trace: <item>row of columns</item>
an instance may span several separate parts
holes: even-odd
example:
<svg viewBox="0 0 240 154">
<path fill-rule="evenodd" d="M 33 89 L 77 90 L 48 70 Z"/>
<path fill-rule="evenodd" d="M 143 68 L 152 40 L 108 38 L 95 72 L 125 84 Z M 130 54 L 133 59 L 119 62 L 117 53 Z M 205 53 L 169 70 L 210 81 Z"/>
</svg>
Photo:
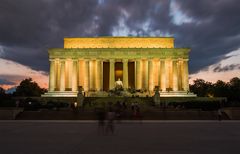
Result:
<svg viewBox="0 0 240 154">
<path fill-rule="evenodd" d="M 143 89 L 153 91 L 155 87 L 155 86 L 159 86 L 159 88 L 163 91 L 189 91 L 188 70 L 188 61 L 184 59 L 162 59 L 158 60 L 154 59 L 140 59 L 135 61 L 135 88 L 138 89 Z"/>
<path fill-rule="evenodd" d="M 78 86 L 82 86 L 86 91 L 94 89 L 95 90 L 99 91 L 102 89 L 103 85 L 103 62 L 99 60 L 87 60 L 67 59 L 50 59 L 50 65 L 49 86 L 49 91 L 78 91 Z"/>
<path fill-rule="evenodd" d="M 82 86 L 86 91 L 91 90 L 95 90 L 99 91 L 103 89 L 103 61 L 99 60 L 92 60 L 84 59 L 80 60 L 76 59 L 50 59 L 50 68 L 49 91 L 78 91 L 78 86 Z M 153 91 L 155 86 L 159 86 L 162 91 L 166 91 L 170 90 L 177 91 L 189 91 L 188 78 L 188 60 L 162 59 L 158 60 L 154 59 L 137 59 L 135 62 L 135 89 L 144 89 L 148 90 Z M 110 58 L 109 63 L 109 89 L 113 89 L 115 85 L 115 60 Z M 126 90 L 128 87 L 128 59 L 123 59 L 123 85 Z"/>
</svg>

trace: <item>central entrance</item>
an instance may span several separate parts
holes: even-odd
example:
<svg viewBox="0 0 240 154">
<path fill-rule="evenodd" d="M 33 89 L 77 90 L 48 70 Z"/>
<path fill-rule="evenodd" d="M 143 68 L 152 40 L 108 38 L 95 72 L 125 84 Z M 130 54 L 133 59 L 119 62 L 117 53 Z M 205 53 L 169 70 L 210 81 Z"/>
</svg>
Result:
<svg viewBox="0 0 240 154">
<path fill-rule="evenodd" d="M 103 62 L 103 91 L 108 91 L 109 89 L 109 72 L 110 66 L 109 62 Z M 131 88 L 135 88 L 135 73 L 134 73 L 135 71 L 134 62 L 128 62 L 128 87 Z M 122 82 L 123 80 L 123 63 L 121 62 L 115 62 L 115 66 L 114 64 L 115 69 L 114 72 L 115 78 L 114 78 L 116 82 L 119 78 Z"/>
</svg>

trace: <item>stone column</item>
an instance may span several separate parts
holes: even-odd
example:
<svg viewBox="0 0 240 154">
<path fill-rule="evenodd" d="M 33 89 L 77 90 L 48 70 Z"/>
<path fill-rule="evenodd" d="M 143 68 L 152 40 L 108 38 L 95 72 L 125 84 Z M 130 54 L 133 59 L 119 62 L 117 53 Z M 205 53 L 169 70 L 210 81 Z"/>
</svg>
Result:
<svg viewBox="0 0 240 154">
<path fill-rule="evenodd" d="M 78 75 L 77 70 L 77 61 L 78 63 L 77 59 L 73 59 L 73 62 L 72 67 L 73 65 L 72 72 L 72 91 L 77 91 L 78 90 L 77 87 L 78 83 L 77 85 L 77 73 Z"/>
<path fill-rule="evenodd" d="M 60 91 L 65 91 L 65 59 L 60 59 Z"/>
<path fill-rule="evenodd" d="M 100 72 L 101 68 L 101 61 L 97 59 L 96 62 L 95 66 L 96 65 L 95 69 L 96 67 L 95 72 L 95 87 L 97 91 L 100 91 L 100 86 L 101 76 L 100 78 L 101 74 Z"/>
<path fill-rule="evenodd" d="M 183 79 L 182 84 L 183 82 L 183 87 L 184 91 L 189 91 L 189 85 L 188 72 L 189 74 L 188 69 L 188 60 L 186 59 L 187 60 L 183 60 Z"/>
<path fill-rule="evenodd" d="M 55 68 L 57 70 L 56 73 L 56 83 L 55 90 L 58 91 L 60 90 L 60 61 L 58 58 L 55 64 L 56 65 Z"/>
<path fill-rule="evenodd" d="M 100 90 L 103 91 L 103 60 L 100 60 Z"/>
<path fill-rule="evenodd" d="M 137 66 L 137 61 L 135 59 L 134 64 L 134 88 L 137 89 L 137 80 L 136 82 L 137 78 L 137 69 L 136 64 Z"/>
<path fill-rule="evenodd" d="M 182 61 L 178 60 L 177 65 L 178 81 L 178 91 L 182 91 L 182 69 L 181 65 Z"/>
<path fill-rule="evenodd" d="M 114 88 L 115 80 L 115 60 L 114 59 L 110 59 L 110 67 L 109 72 L 110 70 L 109 75 L 109 90 L 113 89 Z"/>
<path fill-rule="evenodd" d="M 69 61 L 68 59 L 68 90 L 71 90 L 72 92 L 72 74 L 73 62 L 71 58 Z"/>
<path fill-rule="evenodd" d="M 90 60 L 89 63 L 89 90 L 94 90 L 95 88 L 94 89 L 95 81 L 95 77 L 94 76 L 95 72 L 93 71 L 95 71 L 95 67 L 94 64 L 95 64 L 93 60 Z"/>
<path fill-rule="evenodd" d="M 169 86 L 167 86 L 173 90 L 173 61 L 171 58 L 169 61 L 169 65 L 168 63 L 169 67 L 168 65 L 169 71 Z"/>
<path fill-rule="evenodd" d="M 89 60 L 85 60 L 85 66 L 84 79 L 84 90 L 87 91 L 89 90 Z"/>
<path fill-rule="evenodd" d="M 148 60 L 145 60 L 145 58 L 142 62 L 142 66 L 143 64 L 142 68 L 143 72 L 142 70 L 142 75 L 143 79 L 142 80 L 143 84 L 143 88 L 147 90 L 149 89 L 148 84 L 149 79 L 148 78 Z"/>
<path fill-rule="evenodd" d="M 170 83 L 169 85 L 170 79 L 170 74 L 169 76 L 170 68 L 170 60 L 168 59 L 166 60 L 165 61 L 165 86 L 167 87 L 165 87 L 167 91 L 167 88 L 170 88 Z"/>
<path fill-rule="evenodd" d="M 123 59 L 123 85 L 124 89 L 128 89 L 128 59 Z"/>
<path fill-rule="evenodd" d="M 89 85 L 89 90 L 92 90 L 93 88 L 93 73 L 92 72 L 93 64 L 92 60 L 89 60 L 89 81 L 88 79 Z"/>
<path fill-rule="evenodd" d="M 161 84 L 161 87 L 162 91 L 166 91 L 166 73 L 165 64 L 165 60 L 160 60 L 161 65 L 160 63 L 161 69 L 160 67 L 161 73 L 161 82 L 160 80 Z"/>
<path fill-rule="evenodd" d="M 50 59 L 50 66 L 49 81 L 49 90 L 50 92 L 54 91 L 55 87 L 56 79 L 56 75 L 54 74 L 56 74 L 55 70 L 56 72 L 55 67 L 55 60 L 54 59 Z"/>
<path fill-rule="evenodd" d="M 85 65 L 83 60 L 81 59 L 79 59 L 78 62 L 78 85 L 83 87 L 84 89 L 84 73 L 85 75 L 84 71 L 85 73 L 84 68 L 85 70 L 84 65 Z"/>
<path fill-rule="evenodd" d="M 150 59 L 148 61 L 148 83 L 149 89 L 147 90 L 152 91 L 154 90 L 153 73 L 153 61 L 154 60 Z"/>
<path fill-rule="evenodd" d="M 136 62 L 136 89 L 142 89 L 142 66 L 141 59 L 138 59 Z"/>
<path fill-rule="evenodd" d="M 161 73 L 161 60 L 158 60 L 156 61 L 157 65 L 156 63 L 157 67 L 157 70 L 158 74 L 157 79 L 158 77 L 156 84 L 157 82 L 158 87 L 159 85 L 159 90 L 161 90 L 161 76 L 162 78 Z M 155 72 L 154 71 L 154 73 L 155 73 Z"/>
<path fill-rule="evenodd" d="M 177 64 L 177 60 L 173 60 L 173 67 L 172 71 L 173 77 L 173 82 L 172 80 L 173 84 L 173 91 L 178 91 L 178 73 Z"/>
</svg>

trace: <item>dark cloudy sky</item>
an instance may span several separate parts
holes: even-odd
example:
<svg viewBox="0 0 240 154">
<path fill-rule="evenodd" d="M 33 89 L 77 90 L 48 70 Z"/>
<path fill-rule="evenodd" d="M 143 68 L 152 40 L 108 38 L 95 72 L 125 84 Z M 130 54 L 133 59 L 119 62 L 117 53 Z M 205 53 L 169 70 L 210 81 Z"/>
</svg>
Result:
<svg viewBox="0 0 240 154">
<path fill-rule="evenodd" d="M 240 0 L 23 0 L 19 1 L 13 0 L 0 0 L 0 85 L 13 85 L 21 78 L 28 76 L 43 77 L 47 82 L 47 73 L 49 68 L 47 48 L 54 47 L 63 47 L 63 37 L 122 36 L 171 36 L 175 37 L 176 47 L 190 47 L 191 49 L 189 68 L 192 75 L 195 75 L 202 71 L 208 71 L 222 73 L 221 76 L 231 71 L 232 75 L 239 76 L 240 64 L 237 59 L 240 58 Z M 18 69 L 27 70 L 20 73 Z"/>
</svg>

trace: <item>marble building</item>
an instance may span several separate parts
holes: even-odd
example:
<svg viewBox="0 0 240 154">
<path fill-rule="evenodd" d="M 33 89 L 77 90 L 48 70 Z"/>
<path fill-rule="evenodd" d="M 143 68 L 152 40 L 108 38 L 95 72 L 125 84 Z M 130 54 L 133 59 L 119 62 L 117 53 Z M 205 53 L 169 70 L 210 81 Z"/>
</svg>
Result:
<svg viewBox="0 0 240 154">
<path fill-rule="evenodd" d="M 149 95 L 152 95 L 155 87 L 159 87 L 161 97 L 194 97 L 195 95 L 189 92 L 188 70 L 189 48 L 174 48 L 174 38 L 172 37 L 93 37 L 89 38 L 64 38 L 64 48 L 51 48 L 48 50 L 50 63 L 49 84 L 48 93 L 41 96 L 46 97 L 76 97 L 80 86 L 86 93 L 88 97 L 93 93 L 100 93 L 114 89 L 116 80 L 122 80 L 124 90 L 132 88 L 144 91 Z"/>
</svg>

